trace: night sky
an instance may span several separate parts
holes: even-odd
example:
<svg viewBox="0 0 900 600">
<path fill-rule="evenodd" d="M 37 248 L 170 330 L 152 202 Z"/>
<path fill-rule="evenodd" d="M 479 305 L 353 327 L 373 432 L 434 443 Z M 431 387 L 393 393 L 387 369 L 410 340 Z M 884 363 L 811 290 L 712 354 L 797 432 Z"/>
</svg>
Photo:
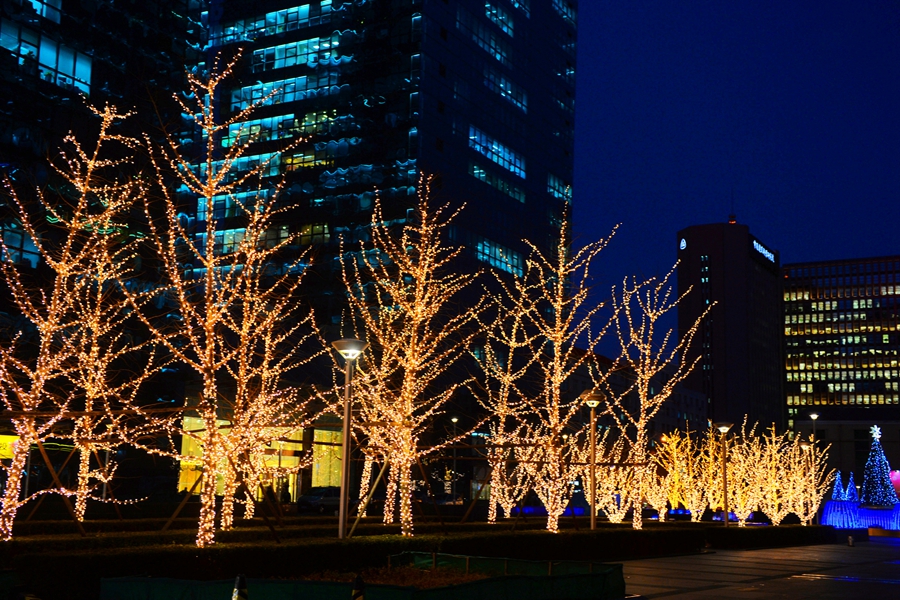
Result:
<svg viewBox="0 0 900 600">
<path fill-rule="evenodd" d="M 688 225 L 726 221 L 731 210 L 765 244 L 780 251 L 782 263 L 900 254 L 897 232 L 900 227 L 900 3 L 816 0 L 659 1 L 581 0 L 579 7 L 574 226 L 577 244 L 605 236 L 616 222 L 622 224 L 619 234 L 602 255 L 598 285 L 607 288 L 627 274 L 646 276 L 664 273 L 676 260 L 676 231 Z"/>
</svg>

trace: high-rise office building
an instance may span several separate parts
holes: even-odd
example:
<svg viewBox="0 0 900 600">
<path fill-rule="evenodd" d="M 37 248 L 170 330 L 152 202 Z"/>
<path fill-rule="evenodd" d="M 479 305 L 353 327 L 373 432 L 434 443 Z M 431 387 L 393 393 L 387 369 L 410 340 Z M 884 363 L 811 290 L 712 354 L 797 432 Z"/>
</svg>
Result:
<svg viewBox="0 0 900 600">
<path fill-rule="evenodd" d="M 472 265 L 485 265 L 521 274 L 527 249 L 523 238 L 545 248 L 556 244 L 561 216 L 572 195 L 576 2 L 568 0 L 340 0 L 236 2 L 212 1 L 206 16 L 210 33 L 210 54 L 234 55 L 241 48 L 242 60 L 222 102 L 223 115 L 232 114 L 269 94 L 275 95 L 244 127 L 259 140 L 249 151 L 248 161 L 272 158 L 273 140 L 303 139 L 288 152 L 272 160 L 270 175 L 288 180 L 281 203 L 290 210 L 281 234 L 299 233 L 301 245 L 317 244 L 320 269 L 331 270 L 338 237 L 351 244 L 366 237 L 376 195 L 380 197 L 386 219 L 401 224 L 414 203 L 419 174 L 434 174 L 436 201 L 466 206 L 451 228 L 454 241 L 464 245 Z M 214 209 L 227 216 L 232 198 L 221 198 Z M 241 230 L 224 230 L 223 243 Z"/>
<path fill-rule="evenodd" d="M 165 98 L 183 87 L 184 65 L 196 61 L 204 34 L 199 23 L 201 0 L 186 0 L 114 2 L 110 0 L 79 1 L 71 0 L 3 0 L 0 6 L 0 123 L 0 168 L 7 174 L 21 177 L 31 183 L 46 184 L 49 173 L 45 158 L 55 153 L 65 135 L 71 132 L 86 143 L 97 132 L 96 120 L 85 107 L 87 102 L 101 107 L 106 103 L 114 104 L 122 113 L 136 109 L 149 122 L 155 121 L 159 98 Z"/>
<path fill-rule="evenodd" d="M 680 295 L 690 291 L 678 307 L 679 330 L 685 333 L 709 308 L 685 357 L 686 361 L 700 359 L 695 369 L 685 381 L 686 386 L 705 394 L 708 404 L 708 417 L 714 421 L 741 424 L 746 416 L 749 424 L 758 423 L 760 427 L 784 426 L 781 386 L 781 286 L 778 253 L 753 236 L 746 225 L 737 224 L 732 216 L 729 222 L 692 226 L 678 232 L 678 291 Z"/>
<path fill-rule="evenodd" d="M 783 271 L 784 287 L 785 391 L 786 403 L 790 419 L 807 419 L 806 413 L 815 411 L 824 420 L 851 420 L 896 419 L 900 416 L 900 319 L 900 255 L 862 259 L 824 261 L 784 265 Z"/>
</svg>

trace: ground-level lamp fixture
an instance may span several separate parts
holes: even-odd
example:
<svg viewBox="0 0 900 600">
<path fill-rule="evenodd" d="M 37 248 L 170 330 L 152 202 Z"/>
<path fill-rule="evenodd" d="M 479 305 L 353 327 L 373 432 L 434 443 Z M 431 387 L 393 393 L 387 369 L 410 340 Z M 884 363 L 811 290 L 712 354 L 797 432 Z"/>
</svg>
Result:
<svg viewBox="0 0 900 600">
<path fill-rule="evenodd" d="M 713 424 L 723 436 L 721 436 L 722 454 L 723 503 L 724 512 L 723 516 L 724 526 L 727 527 L 729 522 L 728 488 L 727 483 L 727 440 L 726 435 L 733 425 L 731 422 L 721 422 Z"/>
<path fill-rule="evenodd" d="M 590 409 L 590 463 L 589 468 L 590 490 L 590 526 L 591 530 L 596 529 L 596 409 L 601 402 L 605 400 L 605 396 L 597 392 L 589 391 L 582 394 L 582 397 L 585 403 Z"/>
<path fill-rule="evenodd" d="M 350 467 L 351 407 L 350 401 L 351 395 L 352 366 L 369 344 L 354 338 L 346 338 L 332 342 L 332 346 L 345 360 L 344 417 L 343 415 L 340 502 L 339 511 L 339 539 L 344 539 L 346 535 L 350 474 Z"/>
</svg>

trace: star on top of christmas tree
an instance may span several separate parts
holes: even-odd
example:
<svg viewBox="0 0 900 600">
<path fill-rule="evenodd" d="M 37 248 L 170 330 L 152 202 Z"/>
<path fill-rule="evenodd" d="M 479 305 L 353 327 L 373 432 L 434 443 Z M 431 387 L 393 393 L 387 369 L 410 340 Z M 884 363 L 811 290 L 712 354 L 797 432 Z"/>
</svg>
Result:
<svg viewBox="0 0 900 600">
<path fill-rule="evenodd" d="M 876 440 L 880 440 L 881 436 L 881 432 L 880 428 L 876 425 L 873 425 L 870 430 L 872 437 Z"/>
</svg>

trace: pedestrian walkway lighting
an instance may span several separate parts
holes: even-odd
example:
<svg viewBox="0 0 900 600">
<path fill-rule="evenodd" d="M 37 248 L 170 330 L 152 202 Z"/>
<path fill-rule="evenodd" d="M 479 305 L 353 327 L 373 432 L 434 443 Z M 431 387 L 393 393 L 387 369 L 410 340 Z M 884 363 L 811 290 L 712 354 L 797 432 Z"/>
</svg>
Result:
<svg viewBox="0 0 900 600">
<path fill-rule="evenodd" d="M 722 451 L 722 470 L 723 492 L 723 501 L 724 513 L 723 518 L 725 527 L 728 527 L 729 517 L 728 492 L 727 479 L 727 440 L 726 435 L 733 425 L 731 422 L 720 422 L 713 424 L 722 435 Z"/>
<path fill-rule="evenodd" d="M 352 370 L 354 363 L 369 344 L 351 337 L 332 342 L 332 345 L 345 360 L 344 414 L 342 432 L 342 446 L 341 479 L 339 515 L 339 539 L 344 539 L 346 535 L 350 473 L 349 469 L 350 455 L 351 415 L 350 402 L 351 392 Z"/>
<path fill-rule="evenodd" d="M 590 512 L 591 510 L 590 526 L 591 530 L 596 529 L 596 409 L 605 398 L 603 394 L 590 391 L 582 394 L 585 403 L 590 409 L 590 466 L 589 470 L 590 488 Z"/>
</svg>

